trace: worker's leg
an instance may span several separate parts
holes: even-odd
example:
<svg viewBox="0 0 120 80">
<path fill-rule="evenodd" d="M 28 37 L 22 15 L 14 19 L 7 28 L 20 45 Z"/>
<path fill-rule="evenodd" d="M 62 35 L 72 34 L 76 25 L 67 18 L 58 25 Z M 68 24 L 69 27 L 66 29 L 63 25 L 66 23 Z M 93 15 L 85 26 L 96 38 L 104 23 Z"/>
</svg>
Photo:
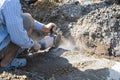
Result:
<svg viewBox="0 0 120 80">
<path fill-rule="evenodd" d="M 34 20 L 30 14 L 28 13 L 23 13 L 22 15 L 23 19 L 23 23 L 24 27 L 27 31 L 29 37 L 31 35 L 34 27 Z"/>
<path fill-rule="evenodd" d="M 10 42 L 7 47 L 6 46 L 2 52 L 3 55 L 4 53 L 4 56 L 2 60 L 1 61 L 1 67 L 4 67 L 11 62 L 12 59 L 15 55 L 19 48 L 20 47 L 16 45 L 11 42 Z"/>
</svg>

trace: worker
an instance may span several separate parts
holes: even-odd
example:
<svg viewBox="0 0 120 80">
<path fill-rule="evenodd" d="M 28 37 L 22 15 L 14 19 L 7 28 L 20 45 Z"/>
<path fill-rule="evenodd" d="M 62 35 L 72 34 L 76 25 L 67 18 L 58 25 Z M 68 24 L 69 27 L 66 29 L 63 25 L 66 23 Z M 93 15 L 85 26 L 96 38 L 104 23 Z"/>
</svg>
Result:
<svg viewBox="0 0 120 80">
<path fill-rule="evenodd" d="M 23 13 L 21 7 L 20 1 L 18 0 L 0 0 L 0 67 L 1 65 L 2 69 L 9 70 L 13 68 L 25 67 L 27 62 L 25 58 L 17 58 L 18 54 L 18 50 L 21 48 L 26 49 L 26 48 L 28 49 L 32 48 L 36 51 L 45 49 L 54 45 L 54 42 L 55 38 L 50 36 L 45 36 L 39 43 L 30 38 L 31 32 L 32 34 L 33 29 L 35 29 L 39 31 L 48 32 L 50 32 L 51 29 L 56 29 L 56 24 L 52 23 L 45 24 L 41 23 L 38 21 L 32 18 L 32 16 L 28 13 Z"/>
</svg>

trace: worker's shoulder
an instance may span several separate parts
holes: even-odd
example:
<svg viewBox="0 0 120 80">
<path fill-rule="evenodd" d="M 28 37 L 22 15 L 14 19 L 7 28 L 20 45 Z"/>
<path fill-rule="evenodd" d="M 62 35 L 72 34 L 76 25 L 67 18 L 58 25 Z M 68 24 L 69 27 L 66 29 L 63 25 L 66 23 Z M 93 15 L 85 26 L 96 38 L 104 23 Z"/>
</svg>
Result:
<svg viewBox="0 0 120 80">
<path fill-rule="evenodd" d="M 3 6 L 3 9 L 6 4 L 9 5 L 16 5 L 20 4 L 20 0 L 0 0 L 0 10 Z"/>
<path fill-rule="evenodd" d="M 0 9 L 4 7 L 6 3 L 7 4 L 9 2 L 13 1 L 11 0 L 0 0 Z M 17 0 L 15 0 L 15 1 L 16 1 Z"/>
<path fill-rule="evenodd" d="M 6 1 L 7 0 L 0 0 L 0 9 Z"/>
</svg>

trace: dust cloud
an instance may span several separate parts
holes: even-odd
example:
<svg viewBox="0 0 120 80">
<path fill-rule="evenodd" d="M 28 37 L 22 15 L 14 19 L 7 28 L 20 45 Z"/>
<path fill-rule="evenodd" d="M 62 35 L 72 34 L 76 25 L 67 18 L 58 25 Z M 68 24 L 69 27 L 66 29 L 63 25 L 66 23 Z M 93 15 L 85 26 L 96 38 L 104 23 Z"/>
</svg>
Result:
<svg viewBox="0 0 120 80">
<path fill-rule="evenodd" d="M 70 38 L 66 38 L 62 39 L 62 41 L 58 48 L 61 48 L 67 50 L 71 50 L 71 51 L 76 49 L 76 46 L 74 41 Z"/>
</svg>

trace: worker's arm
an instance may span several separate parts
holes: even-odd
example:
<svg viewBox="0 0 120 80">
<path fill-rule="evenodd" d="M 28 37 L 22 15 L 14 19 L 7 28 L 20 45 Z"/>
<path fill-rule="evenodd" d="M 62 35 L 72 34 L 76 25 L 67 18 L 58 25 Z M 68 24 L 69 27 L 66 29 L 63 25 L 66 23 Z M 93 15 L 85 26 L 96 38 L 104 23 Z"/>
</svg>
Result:
<svg viewBox="0 0 120 80">
<path fill-rule="evenodd" d="M 46 26 L 45 24 L 38 22 L 40 21 L 34 20 L 34 29 L 39 30 L 45 32 L 50 32 L 51 29 L 55 30 L 57 28 L 56 24 L 52 23 L 48 23 Z"/>
</svg>

